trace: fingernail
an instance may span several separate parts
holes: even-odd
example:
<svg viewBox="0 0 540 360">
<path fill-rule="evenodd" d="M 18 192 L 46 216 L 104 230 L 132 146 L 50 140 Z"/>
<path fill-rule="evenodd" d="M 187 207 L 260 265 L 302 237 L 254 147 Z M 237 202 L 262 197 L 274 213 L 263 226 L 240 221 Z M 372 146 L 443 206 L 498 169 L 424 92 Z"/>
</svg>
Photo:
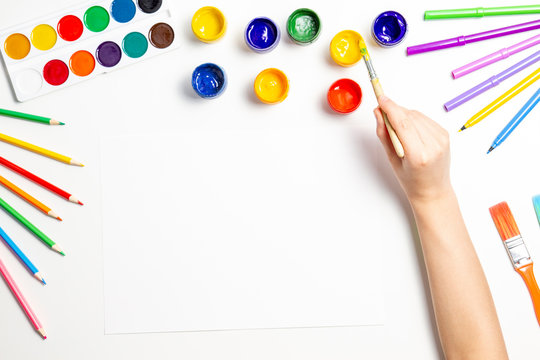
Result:
<svg viewBox="0 0 540 360">
<path fill-rule="evenodd" d="M 388 98 L 388 97 L 384 95 L 381 95 L 378 99 L 379 102 L 383 102 L 389 99 Z"/>
</svg>

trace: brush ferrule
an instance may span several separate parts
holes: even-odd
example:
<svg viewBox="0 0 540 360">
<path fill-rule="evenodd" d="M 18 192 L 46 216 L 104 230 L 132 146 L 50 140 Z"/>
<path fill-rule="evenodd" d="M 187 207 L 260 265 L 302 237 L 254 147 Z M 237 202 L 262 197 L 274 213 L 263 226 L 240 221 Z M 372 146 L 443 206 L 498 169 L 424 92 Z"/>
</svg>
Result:
<svg viewBox="0 0 540 360">
<path fill-rule="evenodd" d="M 516 269 L 526 265 L 532 263 L 530 255 L 521 235 L 517 236 L 504 241 L 505 248 L 513 264 Z"/>
<path fill-rule="evenodd" d="M 370 77 L 370 80 L 373 80 L 377 78 L 377 75 L 374 68 L 372 63 L 370 59 L 366 59 L 364 56 L 366 66 Z"/>
</svg>

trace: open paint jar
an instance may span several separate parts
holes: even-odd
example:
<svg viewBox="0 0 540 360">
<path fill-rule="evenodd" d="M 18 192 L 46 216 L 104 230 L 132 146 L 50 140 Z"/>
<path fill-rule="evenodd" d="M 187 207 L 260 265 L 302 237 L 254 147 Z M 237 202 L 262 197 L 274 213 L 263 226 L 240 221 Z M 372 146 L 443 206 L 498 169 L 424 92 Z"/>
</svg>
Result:
<svg viewBox="0 0 540 360">
<path fill-rule="evenodd" d="M 220 10 L 214 7 L 207 6 L 198 10 L 194 15 L 192 21 L 192 31 L 199 40 L 203 42 L 210 43 L 218 40 L 224 35 L 227 27 L 226 18 Z"/>
<path fill-rule="evenodd" d="M 226 75 L 223 69 L 217 65 L 212 63 L 206 63 L 197 67 L 192 74 L 192 86 L 195 91 L 200 97 L 208 99 L 217 97 L 225 91 L 227 83 Z"/>
<path fill-rule="evenodd" d="M 362 39 L 360 34 L 352 30 L 344 30 L 335 35 L 330 44 L 330 53 L 333 60 L 338 64 L 342 66 L 352 66 L 362 59 L 359 43 Z"/>
<path fill-rule="evenodd" d="M 360 86 L 354 81 L 350 79 L 340 79 L 332 84 L 328 91 L 327 98 L 330 107 L 336 112 L 344 114 L 353 112 L 360 106 L 362 98 L 362 92 Z"/>
<path fill-rule="evenodd" d="M 248 25 L 245 31 L 245 42 L 253 51 L 260 53 L 268 52 L 274 49 L 279 43 L 281 34 L 278 26 L 271 19 L 264 17 L 259 17 L 252 20 Z"/>
<path fill-rule="evenodd" d="M 321 23 L 317 14 L 312 10 L 306 8 L 302 8 L 293 12 L 288 19 L 287 24 L 287 31 L 291 40 L 300 45 L 307 45 L 315 41 L 319 37 L 321 30 Z"/>
<path fill-rule="evenodd" d="M 393 11 L 386 11 L 376 17 L 372 25 L 372 35 L 375 41 L 380 45 L 384 47 L 392 47 L 402 42 L 407 32 L 407 23 L 404 17 L 400 13 Z"/>
<path fill-rule="evenodd" d="M 289 86 L 289 81 L 286 75 L 281 70 L 273 68 L 269 68 L 262 71 L 256 78 L 254 84 L 254 92 L 261 102 L 268 104 L 276 104 L 282 102 L 288 96 Z"/>
</svg>

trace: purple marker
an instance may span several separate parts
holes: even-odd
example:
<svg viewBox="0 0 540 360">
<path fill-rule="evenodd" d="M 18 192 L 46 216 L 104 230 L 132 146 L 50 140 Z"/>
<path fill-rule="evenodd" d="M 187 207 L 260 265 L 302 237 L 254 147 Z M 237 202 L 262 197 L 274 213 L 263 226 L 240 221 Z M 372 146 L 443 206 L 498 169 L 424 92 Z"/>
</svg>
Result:
<svg viewBox="0 0 540 360">
<path fill-rule="evenodd" d="M 470 63 L 452 71 L 452 76 L 456 79 L 491 64 L 506 58 L 512 55 L 527 49 L 540 43 L 540 34 L 526 40 L 513 45 L 507 48 L 504 48 Z"/>
<path fill-rule="evenodd" d="M 533 21 L 514 25 L 502 28 L 490 30 L 485 32 L 464 36 L 457 37 L 439 41 L 413 46 L 407 48 L 407 54 L 410 55 L 432 51 L 459 46 L 463 46 L 468 43 L 472 43 L 508 35 L 534 30 L 540 28 L 540 19 Z"/>
<path fill-rule="evenodd" d="M 444 104 L 445 111 L 449 111 L 461 105 L 489 89 L 494 87 L 503 81 L 540 60 L 540 51 L 537 52 L 512 66 L 500 73 L 488 79 L 451 100 Z"/>
</svg>

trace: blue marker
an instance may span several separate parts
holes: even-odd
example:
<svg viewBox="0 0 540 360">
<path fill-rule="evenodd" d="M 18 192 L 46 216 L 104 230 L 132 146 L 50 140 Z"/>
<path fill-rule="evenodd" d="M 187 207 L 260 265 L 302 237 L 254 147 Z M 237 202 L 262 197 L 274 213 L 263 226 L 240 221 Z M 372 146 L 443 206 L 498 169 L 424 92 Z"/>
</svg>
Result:
<svg viewBox="0 0 540 360">
<path fill-rule="evenodd" d="M 22 251 L 20 249 L 11 239 L 4 231 L 0 226 L 0 236 L 11 249 L 15 254 L 24 264 L 33 275 L 37 279 L 45 285 L 46 284 L 43 277 L 40 274 L 38 270 Z"/>
<path fill-rule="evenodd" d="M 492 151 L 503 142 L 506 140 L 506 139 L 521 122 L 538 103 L 540 100 L 540 87 L 536 92 L 518 112 L 506 126 L 499 134 L 494 141 L 487 153 L 489 154 Z"/>
</svg>

